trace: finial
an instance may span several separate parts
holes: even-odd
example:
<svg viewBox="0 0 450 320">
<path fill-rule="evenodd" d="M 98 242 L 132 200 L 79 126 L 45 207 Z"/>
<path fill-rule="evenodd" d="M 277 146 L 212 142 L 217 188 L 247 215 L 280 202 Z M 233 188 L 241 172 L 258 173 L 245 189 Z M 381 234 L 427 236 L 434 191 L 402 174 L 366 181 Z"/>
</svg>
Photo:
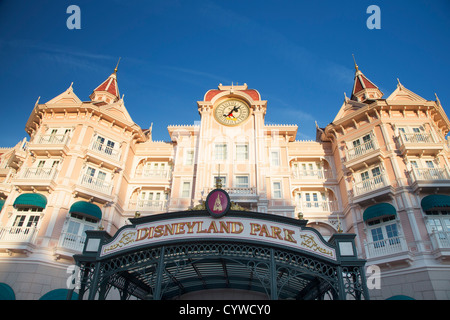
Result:
<svg viewBox="0 0 450 320">
<path fill-rule="evenodd" d="M 114 73 L 117 73 L 118 69 L 118 66 L 120 62 L 121 58 L 120 56 L 116 66 L 114 70 Z"/>
<path fill-rule="evenodd" d="M 439 106 L 441 106 L 440 100 L 439 99 L 436 93 L 434 93 L 436 98 L 436 101 Z"/>
<path fill-rule="evenodd" d="M 220 189 L 222 186 L 220 174 L 220 164 L 217 166 L 219 166 L 218 177 L 216 179 L 216 186 L 215 184 L 216 189 Z"/>
<path fill-rule="evenodd" d="M 344 98 L 345 102 L 348 102 L 349 98 L 347 96 L 345 91 L 344 94 Z"/>
<path fill-rule="evenodd" d="M 357 70 L 358 72 L 358 64 L 357 66 L 354 54 L 352 54 L 354 62 L 356 72 Z"/>
<path fill-rule="evenodd" d="M 338 225 L 338 230 L 337 228 L 338 233 L 342 233 L 343 231 L 341 228 L 341 224 L 338 213 L 337 215 Z"/>
</svg>

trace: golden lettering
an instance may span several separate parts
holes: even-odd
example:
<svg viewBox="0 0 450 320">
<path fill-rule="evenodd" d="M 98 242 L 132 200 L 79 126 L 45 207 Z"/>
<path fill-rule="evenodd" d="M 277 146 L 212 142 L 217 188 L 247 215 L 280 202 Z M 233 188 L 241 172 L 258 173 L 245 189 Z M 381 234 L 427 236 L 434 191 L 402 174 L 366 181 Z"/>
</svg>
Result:
<svg viewBox="0 0 450 320">
<path fill-rule="evenodd" d="M 284 233 L 284 240 L 287 241 L 295 243 L 297 243 L 297 241 L 292 237 L 292 234 L 296 233 L 295 232 L 295 231 L 287 229 L 283 229 Z"/>
</svg>

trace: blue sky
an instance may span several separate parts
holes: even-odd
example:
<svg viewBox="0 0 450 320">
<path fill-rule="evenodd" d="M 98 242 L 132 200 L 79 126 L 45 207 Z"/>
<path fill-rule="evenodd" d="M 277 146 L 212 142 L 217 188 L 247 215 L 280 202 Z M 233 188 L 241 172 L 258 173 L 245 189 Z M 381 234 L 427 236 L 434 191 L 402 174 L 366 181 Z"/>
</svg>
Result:
<svg viewBox="0 0 450 320">
<path fill-rule="evenodd" d="M 404 86 L 428 100 L 434 100 L 436 91 L 448 115 L 450 99 L 448 76 L 450 72 L 450 0 L 419 1 L 365 0 L 322 1 L 186 0 L 135 1 L 131 0 L 89 1 L 48 1 L 2 0 L 0 4 L 0 90 L 2 107 L 6 112 L 0 119 L 0 147 L 10 147 L 26 136 L 24 127 L 38 97 L 44 103 L 66 90 L 73 81 L 74 92 L 85 102 L 93 90 L 111 74 L 120 56 L 118 79 L 120 93 L 125 95 L 125 105 L 134 121 L 145 130 L 153 121 L 153 136 L 155 140 L 168 140 L 167 126 L 173 124 L 192 124 L 199 119 L 196 102 L 202 100 L 206 90 L 217 88 L 218 84 L 244 83 L 260 92 L 262 99 L 268 101 L 266 124 L 298 124 L 297 140 L 315 139 L 315 120 L 322 128 L 332 121 L 342 104 L 345 92 L 350 96 L 354 73 L 353 53 L 362 72 L 384 92 L 385 98 L 395 90 L 398 77 Z M 65 24 L 69 16 L 65 11 L 73 3 L 81 8 L 81 30 L 69 30 Z M 366 25 L 368 6 L 375 4 L 381 9 L 381 29 L 369 30 Z"/>
</svg>

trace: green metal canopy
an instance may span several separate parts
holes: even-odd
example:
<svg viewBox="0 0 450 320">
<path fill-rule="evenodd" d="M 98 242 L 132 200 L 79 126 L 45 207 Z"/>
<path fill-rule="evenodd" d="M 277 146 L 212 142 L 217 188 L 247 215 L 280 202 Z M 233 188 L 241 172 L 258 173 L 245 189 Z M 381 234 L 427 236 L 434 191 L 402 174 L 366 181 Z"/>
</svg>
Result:
<svg viewBox="0 0 450 320">
<path fill-rule="evenodd" d="M 45 196 L 41 194 L 37 193 L 25 193 L 27 194 L 22 194 L 16 198 L 13 205 L 15 208 L 19 205 L 30 206 L 38 207 L 44 209 L 45 209 L 47 202 L 47 200 Z"/>
<path fill-rule="evenodd" d="M 363 216 L 363 220 L 365 221 L 379 217 L 384 216 L 396 215 L 396 209 L 391 204 L 387 203 L 380 203 L 369 207 L 364 211 Z"/>
<path fill-rule="evenodd" d="M 3 208 L 5 201 L 6 200 L 0 199 L 0 210 Z"/>
<path fill-rule="evenodd" d="M 435 194 L 437 195 L 429 195 L 423 198 L 421 202 L 422 209 L 425 211 L 436 208 L 443 208 L 450 207 L 450 196 L 445 195 L 441 195 Z"/>
<path fill-rule="evenodd" d="M 96 205 L 92 203 L 84 201 L 78 201 L 73 204 L 70 208 L 69 213 L 80 213 L 91 217 L 100 220 L 102 217 L 102 213 L 100 208 Z"/>
</svg>

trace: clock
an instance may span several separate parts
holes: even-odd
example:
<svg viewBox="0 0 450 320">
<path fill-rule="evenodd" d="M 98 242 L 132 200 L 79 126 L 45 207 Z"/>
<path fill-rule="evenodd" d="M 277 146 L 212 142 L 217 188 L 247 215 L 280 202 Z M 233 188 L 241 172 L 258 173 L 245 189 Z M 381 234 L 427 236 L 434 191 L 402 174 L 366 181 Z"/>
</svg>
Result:
<svg viewBox="0 0 450 320">
<path fill-rule="evenodd" d="M 216 120 L 220 123 L 227 126 L 235 126 L 240 124 L 248 118 L 250 114 L 250 109 L 247 104 L 240 100 L 234 99 L 230 99 L 232 100 L 227 100 L 221 103 L 215 108 L 214 115 Z"/>
</svg>

